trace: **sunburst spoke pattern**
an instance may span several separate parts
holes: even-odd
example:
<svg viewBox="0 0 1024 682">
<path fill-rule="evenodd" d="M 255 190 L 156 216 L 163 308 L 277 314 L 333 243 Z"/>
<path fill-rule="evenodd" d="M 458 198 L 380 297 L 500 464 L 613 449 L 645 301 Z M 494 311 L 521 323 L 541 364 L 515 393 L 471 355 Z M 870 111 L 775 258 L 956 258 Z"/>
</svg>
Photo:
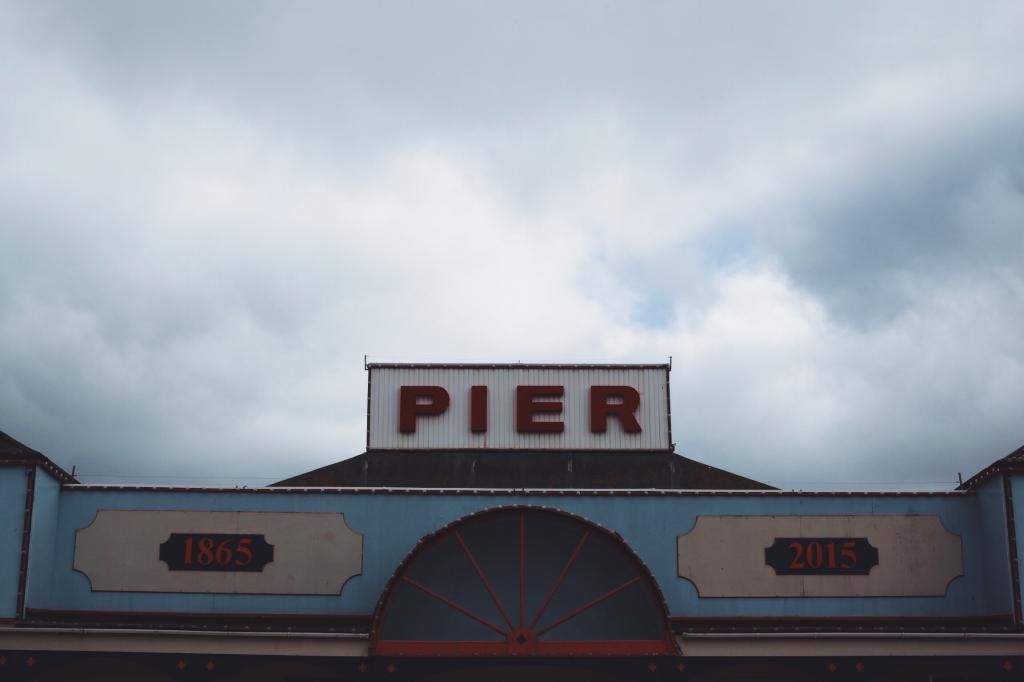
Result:
<svg viewBox="0 0 1024 682">
<path fill-rule="evenodd" d="M 493 510 L 465 518 L 425 541 L 400 567 L 395 583 L 413 588 L 413 592 L 391 589 L 377 614 L 371 646 L 376 653 L 430 655 L 473 652 L 479 655 L 525 656 L 634 651 L 645 654 L 672 653 L 673 645 L 662 601 L 649 573 L 619 538 L 579 518 L 552 510 L 524 508 Z M 518 601 L 518 619 L 505 607 Z"/>
</svg>

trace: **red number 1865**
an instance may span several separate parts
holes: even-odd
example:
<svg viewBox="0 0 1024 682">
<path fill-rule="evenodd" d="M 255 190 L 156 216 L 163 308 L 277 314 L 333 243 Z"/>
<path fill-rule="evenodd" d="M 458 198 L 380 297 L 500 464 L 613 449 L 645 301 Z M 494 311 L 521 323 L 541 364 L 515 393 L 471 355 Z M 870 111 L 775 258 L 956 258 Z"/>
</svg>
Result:
<svg viewBox="0 0 1024 682">
<path fill-rule="evenodd" d="M 265 537 L 260 534 L 179 533 L 178 533 L 172 533 L 168 539 L 160 545 L 159 558 L 167 564 L 169 571 L 216 571 L 259 572 L 274 559 L 274 547 L 266 542 Z"/>
<path fill-rule="evenodd" d="M 251 546 L 253 541 L 251 537 L 230 538 L 216 542 L 213 537 L 205 536 L 193 536 L 189 536 L 184 539 L 184 550 L 183 563 L 187 566 L 193 565 L 193 560 L 200 565 L 208 566 L 214 563 L 221 567 L 233 566 L 243 567 L 249 564 L 253 557 Z M 194 552 L 194 546 L 199 548 Z"/>
</svg>

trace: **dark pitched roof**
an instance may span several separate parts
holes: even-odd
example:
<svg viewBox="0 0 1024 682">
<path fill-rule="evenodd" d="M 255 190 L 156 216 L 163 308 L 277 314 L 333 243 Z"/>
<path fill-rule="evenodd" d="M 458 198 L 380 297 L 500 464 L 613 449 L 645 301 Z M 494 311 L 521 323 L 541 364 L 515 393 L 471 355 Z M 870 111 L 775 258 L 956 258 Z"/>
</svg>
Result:
<svg viewBox="0 0 1024 682">
<path fill-rule="evenodd" d="M 966 490 L 973 490 L 986 481 L 997 475 L 1008 473 L 1024 472 L 1024 447 L 1023 445 L 1006 456 L 987 467 L 960 485 L 957 489 Z"/>
<path fill-rule="evenodd" d="M 1022 446 L 1016 450 L 1005 457 L 1002 461 L 1010 463 L 1024 464 L 1024 446 Z"/>
<path fill-rule="evenodd" d="M 61 482 L 68 483 L 78 483 L 75 478 L 56 464 L 46 456 L 18 441 L 3 431 L 0 431 L 0 464 L 8 465 L 13 464 L 34 464 L 41 467 Z"/>
<path fill-rule="evenodd" d="M 272 484 L 276 486 L 322 487 L 326 486 L 361 487 L 584 489 L 682 489 L 771 490 L 771 486 L 683 457 L 671 451 L 643 451 L 623 452 L 589 451 L 387 451 L 369 452 Z"/>
</svg>

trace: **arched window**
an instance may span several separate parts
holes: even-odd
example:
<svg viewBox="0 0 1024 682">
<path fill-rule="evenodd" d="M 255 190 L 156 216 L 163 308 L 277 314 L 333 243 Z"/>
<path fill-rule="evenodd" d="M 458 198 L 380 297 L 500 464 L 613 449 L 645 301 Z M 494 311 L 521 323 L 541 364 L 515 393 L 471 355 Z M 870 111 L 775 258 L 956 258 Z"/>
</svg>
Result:
<svg viewBox="0 0 1024 682">
<path fill-rule="evenodd" d="M 630 656 L 676 654 L 663 597 L 648 569 L 620 537 L 577 516 L 551 509 L 507 507 L 477 513 L 459 520 L 424 538 L 403 561 L 377 606 L 369 651 L 375 655 L 456 656 L 563 656 L 586 655 Z"/>
</svg>

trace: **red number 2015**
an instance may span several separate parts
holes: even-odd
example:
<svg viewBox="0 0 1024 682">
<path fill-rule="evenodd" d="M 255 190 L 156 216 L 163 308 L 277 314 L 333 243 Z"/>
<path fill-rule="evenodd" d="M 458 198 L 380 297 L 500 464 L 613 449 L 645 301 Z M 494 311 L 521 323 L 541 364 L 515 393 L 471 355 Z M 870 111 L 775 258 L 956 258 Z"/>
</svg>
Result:
<svg viewBox="0 0 1024 682">
<path fill-rule="evenodd" d="M 811 542 L 791 542 L 788 546 L 793 552 L 789 566 L 792 570 L 845 569 L 853 568 L 858 562 L 855 541 L 829 542 L 809 541 Z"/>
</svg>

